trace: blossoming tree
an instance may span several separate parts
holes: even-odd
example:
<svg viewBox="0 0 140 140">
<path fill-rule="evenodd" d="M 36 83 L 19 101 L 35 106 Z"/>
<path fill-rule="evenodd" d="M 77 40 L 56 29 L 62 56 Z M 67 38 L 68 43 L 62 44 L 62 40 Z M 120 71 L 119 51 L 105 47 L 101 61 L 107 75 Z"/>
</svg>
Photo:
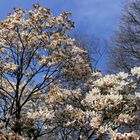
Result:
<svg viewBox="0 0 140 140">
<path fill-rule="evenodd" d="M 68 37 L 67 33 L 74 25 L 68 17 L 69 13 L 63 13 L 59 16 L 53 17 L 49 9 L 44 8 L 37 4 L 34 5 L 34 10 L 28 11 L 24 11 L 20 9 L 15 9 L 13 14 L 8 15 L 6 19 L 0 22 L 0 60 L 1 64 L 0 69 L 0 120 L 0 139 L 4 139 L 35 140 L 39 139 L 70 140 L 91 140 L 96 138 L 106 140 L 140 140 L 140 93 L 139 95 L 140 68 L 133 68 L 130 73 L 121 72 L 117 74 L 107 75 L 103 76 L 100 72 L 91 72 L 90 65 L 87 60 L 87 52 L 75 46 L 74 40 Z"/>
<path fill-rule="evenodd" d="M 13 13 L 8 15 L 5 19 L 0 22 L 0 79 L 0 118 L 3 127 L 19 135 L 24 135 L 30 138 L 36 139 L 43 131 L 40 127 L 42 122 L 39 117 L 37 120 L 27 118 L 27 114 L 31 111 L 30 110 L 33 106 L 39 111 L 40 106 L 44 103 L 38 101 L 42 96 L 47 97 L 47 91 L 50 86 L 58 83 L 66 87 L 71 85 L 73 87 L 83 82 L 89 74 L 90 70 L 89 65 L 85 59 L 86 52 L 80 49 L 74 45 L 74 40 L 70 38 L 67 34 L 69 30 L 74 27 L 73 23 L 69 18 L 70 13 L 63 13 L 58 16 L 54 17 L 49 9 L 41 7 L 39 4 L 33 4 L 34 9 L 29 11 L 25 11 L 21 9 L 14 9 Z M 75 72 L 77 74 L 75 77 Z"/>
<path fill-rule="evenodd" d="M 91 77 L 91 78 L 86 81 L 82 88 L 70 89 L 62 88 L 56 85 L 51 88 L 48 92 L 48 97 L 45 102 L 47 110 L 43 108 L 40 113 L 42 113 L 42 117 L 46 120 L 46 125 L 45 130 L 51 133 L 50 137 L 56 139 L 54 138 L 61 139 L 67 139 L 88 140 L 96 138 L 106 140 L 140 140 L 140 97 L 139 88 L 140 68 L 133 68 L 130 74 L 122 72 L 112 75 L 108 75 L 104 76 L 99 72 L 94 72 Z M 29 114 L 29 118 L 33 115 L 36 119 L 38 113 L 36 111 L 35 114 Z"/>
</svg>

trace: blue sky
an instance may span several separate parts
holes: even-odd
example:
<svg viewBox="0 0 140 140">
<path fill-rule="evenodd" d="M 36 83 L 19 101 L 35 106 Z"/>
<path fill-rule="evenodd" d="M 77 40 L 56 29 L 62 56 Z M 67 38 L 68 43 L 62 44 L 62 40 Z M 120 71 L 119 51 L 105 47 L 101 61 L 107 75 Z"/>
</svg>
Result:
<svg viewBox="0 0 140 140">
<path fill-rule="evenodd" d="M 113 34 L 114 31 L 116 30 L 119 23 L 119 18 L 121 14 L 122 9 L 126 3 L 126 0 L 0 0 L 0 19 L 3 19 L 6 15 L 8 13 L 12 11 L 13 7 L 23 8 L 28 10 L 32 8 L 32 4 L 35 3 L 40 3 L 42 6 L 50 8 L 53 12 L 56 15 L 64 11 L 67 11 L 72 13 L 72 19 L 75 23 L 76 27 L 77 28 L 72 31 L 75 32 L 90 35 L 94 35 L 100 38 L 109 39 L 110 39 Z M 99 63 L 99 67 L 101 67 L 101 69 L 105 68 L 104 61 L 103 59 L 100 65 Z"/>
</svg>

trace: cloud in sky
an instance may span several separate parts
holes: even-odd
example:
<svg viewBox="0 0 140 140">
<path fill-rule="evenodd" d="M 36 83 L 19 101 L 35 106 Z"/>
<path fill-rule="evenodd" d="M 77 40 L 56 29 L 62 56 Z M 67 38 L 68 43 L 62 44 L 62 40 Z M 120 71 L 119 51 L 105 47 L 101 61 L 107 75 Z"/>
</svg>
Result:
<svg viewBox="0 0 140 140">
<path fill-rule="evenodd" d="M 5 15 L 9 12 L 11 12 L 13 7 L 18 7 L 26 9 L 31 9 L 33 3 L 39 3 L 43 6 L 45 6 L 51 9 L 56 14 L 58 14 L 64 11 L 70 11 L 72 14 L 72 18 L 74 21 L 76 25 L 76 27 L 75 31 L 81 32 L 83 33 L 92 35 L 92 34 L 96 35 L 100 37 L 104 37 L 106 38 L 110 36 L 115 29 L 118 23 L 120 14 L 124 3 L 124 0 L 1 0 L 0 3 L 0 19 L 4 18 Z"/>
</svg>

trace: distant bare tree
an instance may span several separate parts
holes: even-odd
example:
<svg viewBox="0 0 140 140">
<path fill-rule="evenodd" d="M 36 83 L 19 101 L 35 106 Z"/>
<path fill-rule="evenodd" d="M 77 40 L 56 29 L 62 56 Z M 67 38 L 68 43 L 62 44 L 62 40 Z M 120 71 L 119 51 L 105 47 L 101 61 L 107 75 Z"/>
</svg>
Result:
<svg viewBox="0 0 140 140">
<path fill-rule="evenodd" d="M 92 71 L 96 71 L 98 69 L 98 65 L 101 59 L 105 53 L 107 49 L 107 45 L 106 41 L 99 39 L 98 37 L 86 35 L 84 34 L 79 35 L 75 34 L 73 36 L 75 39 L 76 46 L 85 50 L 88 52 L 87 55 L 87 60 L 89 61 Z"/>
<path fill-rule="evenodd" d="M 109 63 L 111 70 L 115 71 L 119 71 L 121 70 L 126 71 L 130 71 L 131 66 L 132 67 L 139 66 L 140 64 L 140 0 L 134 0 L 125 7 L 124 10 L 123 14 L 120 20 L 120 25 L 119 30 L 120 31 L 116 32 L 115 39 L 111 42 L 113 42 L 112 48 L 110 48 L 109 54 L 110 58 L 110 62 Z"/>
</svg>

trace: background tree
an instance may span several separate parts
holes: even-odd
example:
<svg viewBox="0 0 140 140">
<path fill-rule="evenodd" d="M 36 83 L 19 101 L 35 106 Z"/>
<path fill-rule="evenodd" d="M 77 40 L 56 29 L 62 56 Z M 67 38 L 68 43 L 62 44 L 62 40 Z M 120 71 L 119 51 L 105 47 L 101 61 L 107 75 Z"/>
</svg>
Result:
<svg viewBox="0 0 140 140">
<path fill-rule="evenodd" d="M 83 34 L 75 34 L 74 33 L 73 38 L 75 38 L 76 47 L 77 45 L 78 47 L 83 49 L 87 51 L 87 59 L 89 62 L 90 66 L 92 70 L 92 71 L 96 71 L 98 69 L 98 65 L 100 62 L 100 61 L 106 52 L 107 50 L 107 42 L 98 38 L 94 36 L 91 36 Z"/>
<path fill-rule="evenodd" d="M 140 65 L 140 0 L 134 0 L 128 4 L 124 9 L 122 17 L 121 16 L 119 30 L 116 32 L 114 41 L 112 41 L 110 51 L 109 50 L 110 59 L 109 64 L 111 69 L 115 70 L 113 71 L 118 71 L 122 70 L 126 71 L 130 71 L 131 68 Z"/>
</svg>

